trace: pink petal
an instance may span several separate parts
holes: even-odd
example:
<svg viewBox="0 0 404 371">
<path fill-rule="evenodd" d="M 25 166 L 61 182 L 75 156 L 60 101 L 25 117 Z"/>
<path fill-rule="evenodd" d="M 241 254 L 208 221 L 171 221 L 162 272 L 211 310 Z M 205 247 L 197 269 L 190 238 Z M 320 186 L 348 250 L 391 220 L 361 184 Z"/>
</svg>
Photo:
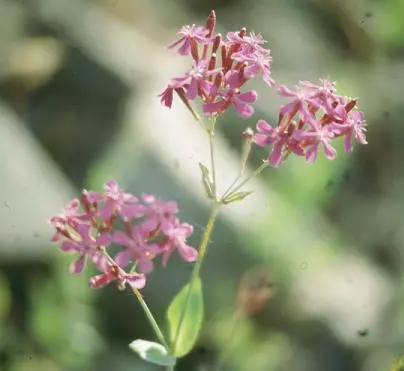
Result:
<svg viewBox="0 0 404 371">
<path fill-rule="evenodd" d="M 254 103 L 257 99 L 258 94 L 254 91 L 246 91 L 248 92 L 240 93 L 237 97 L 237 99 L 243 101 L 241 102 L 250 103 Z"/>
<path fill-rule="evenodd" d="M 305 155 L 306 159 L 309 163 L 313 163 L 316 160 L 318 152 L 318 144 L 314 144 L 308 148 Z"/>
<path fill-rule="evenodd" d="M 152 272 L 154 268 L 152 260 L 149 259 L 145 257 L 138 260 L 139 271 L 144 274 L 148 274 Z"/>
<path fill-rule="evenodd" d="M 127 274 L 125 277 L 126 281 L 127 279 L 128 284 L 137 289 L 143 289 L 146 283 L 146 278 L 144 274 L 137 274 L 133 273 L 135 274 Z"/>
<path fill-rule="evenodd" d="M 96 245 L 99 246 L 106 246 L 110 244 L 112 239 L 110 234 L 108 233 L 104 233 L 100 234 L 95 241 Z"/>
<path fill-rule="evenodd" d="M 192 79 L 191 83 L 188 87 L 186 91 L 186 97 L 190 100 L 194 100 L 198 95 L 198 83 L 196 79 Z"/>
<path fill-rule="evenodd" d="M 335 159 L 336 155 L 337 155 L 337 151 L 328 143 L 323 143 L 324 151 L 326 155 L 327 158 L 331 160 Z"/>
<path fill-rule="evenodd" d="M 108 198 L 104 205 L 103 206 L 100 211 L 100 215 L 102 219 L 106 222 L 110 220 L 114 212 L 115 207 L 116 203 L 115 201 L 109 198 Z"/>
<path fill-rule="evenodd" d="M 181 256 L 184 260 L 189 262 L 196 261 L 198 257 L 198 251 L 192 247 L 184 243 L 183 243 L 178 246 L 178 250 Z"/>
<path fill-rule="evenodd" d="M 222 107 L 223 107 L 224 103 L 224 101 L 223 100 L 218 102 L 212 103 L 203 104 L 203 111 L 205 115 L 208 115 L 214 113 L 219 112 Z"/>
<path fill-rule="evenodd" d="M 126 250 L 118 253 L 114 258 L 115 263 L 122 268 L 126 267 L 132 260 L 133 256 L 131 252 L 127 250 Z"/>
<path fill-rule="evenodd" d="M 275 130 L 269 123 L 264 120 L 260 119 L 262 120 L 258 120 L 257 123 L 256 127 L 259 132 L 272 136 L 274 135 Z"/>
<path fill-rule="evenodd" d="M 279 167 L 282 162 L 282 144 L 280 143 L 276 143 L 274 146 L 269 158 L 269 164 L 274 167 Z"/>
<path fill-rule="evenodd" d="M 296 95 L 296 93 L 292 91 L 284 85 L 280 85 L 277 91 L 279 96 L 286 97 L 295 97 Z"/>
<path fill-rule="evenodd" d="M 73 274 L 78 274 L 82 273 L 83 270 L 86 262 L 86 256 L 85 254 L 81 254 L 79 258 L 70 265 L 70 272 Z"/>
<path fill-rule="evenodd" d="M 112 236 L 112 241 L 113 243 L 128 247 L 132 245 L 133 243 L 133 242 L 124 232 L 120 231 L 115 231 Z"/>
<path fill-rule="evenodd" d="M 98 202 L 104 198 L 104 196 L 102 193 L 91 191 L 87 191 L 85 194 L 85 196 L 88 202 L 92 204 Z"/>
<path fill-rule="evenodd" d="M 78 251 L 77 246 L 74 242 L 70 241 L 64 241 L 61 246 L 61 251 L 66 252 Z"/>
<path fill-rule="evenodd" d="M 101 274 L 91 277 L 89 280 L 89 286 L 94 289 L 98 289 L 103 287 L 110 283 L 114 278 L 114 277 L 110 275 L 103 273 L 105 274 Z"/>
<path fill-rule="evenodd" d="M 233 101 L 234 107 L 235 105 L 236 110 L 240 117 L 245 118 L 250 118 L 254 113 L 254 108 L 251 106 L 247 104 L 241 104 L 235 101 Z"/>
<path fill-rule="evenodd" d="M 253 137 L 253 142 L 259 146 L 264 147 L 265 147 L 271 143 L 272 143 L 272 141 L 267 135 L 259 133 L 256 133 Z"/>
</svg>

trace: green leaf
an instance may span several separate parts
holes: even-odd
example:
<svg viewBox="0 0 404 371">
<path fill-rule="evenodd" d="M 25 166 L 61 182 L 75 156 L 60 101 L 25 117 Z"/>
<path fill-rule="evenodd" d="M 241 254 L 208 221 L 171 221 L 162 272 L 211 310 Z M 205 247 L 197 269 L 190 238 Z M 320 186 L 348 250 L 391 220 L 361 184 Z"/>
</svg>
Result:
<svg viewBox="0 0 404 371">
<path fill-rule="evenodd" d="M 213 190 L 213 185 L 210 179 L 209 172 L 208 168 L 204 165 L 201 163 L 199 163 L 199 166 L 201 170 L 202 174 L 202 179 L 204 188 L 206 193 L 210 199 L 214 199 L 215 196 Z"/>
<path fill-rule="evenodd" d="M 237 192 L 233 194 L 231 194 L 223 200 L 223 204 L 228 204 L 234 202 L 240 201 L 247 197 L 248 196 L 254 192 L 252 191 L 244 191 L 242 192 Z"/>
<path fill-rule="evenodd" d="M 162 345 L 158 343 L 137 339 L 139 340 L 135 340 L 129 344 L 129 347 L 135 352 L 143 359 L 150 363 L 151 363 L 163 366 L 168 366 L 172 367 L 176 364 L 176 359 L 168 354 L 167 349 Z"/>
<path fill-rule="evenodd" d="M 174 344 L 175 337 L 177 336 L 177 331 L 180 323 L 184 305 L 188 302 L 185 314 L 184 314 L 181 327 L 178 333 L 178 337 L 174 351 L 174 356 L 181 357 L 189 353 L 193 347 L 198 337 L 203 321 L 203 310 L 204 312 L 203 302 L 202 287 L 200 278 L 198 277 L 194 283 L 191 292 L 189 293 L 190 284 L 185 285 L 172 301 L 167 312 L 167 317 L 169 325 L 169 331 L 171 343 Z"/>
</svg>

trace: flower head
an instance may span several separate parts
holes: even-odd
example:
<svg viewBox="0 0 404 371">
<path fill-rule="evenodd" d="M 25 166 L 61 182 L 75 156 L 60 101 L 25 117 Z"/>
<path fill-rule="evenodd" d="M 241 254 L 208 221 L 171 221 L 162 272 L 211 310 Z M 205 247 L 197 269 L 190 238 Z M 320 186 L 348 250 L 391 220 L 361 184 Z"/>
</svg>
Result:
<svg viewBox="0 0 404 371">
<path fill-rule="evenodd" d="M 50 223 L 57 231 L 52 241 L 59 243 L 63 252 L 75 253 L 79 256 L 70 266 L 71 273 L 77 274 L 83 271 L 89 259 L 101 273 L 91 278 L 89 283 L 92 288 L 102 287 L 113 281 L 117 283 L 119 288 L 124 288 L 127 283 L 137 289 L 144 287 L 146 280 L 146 275 L 153 271 L 154 261 L 159 255 L 163 255 L 163 263 L 166 264 L 173 249 L 177 248 L 184 260 L 189 261 L 196 259 L 197 251 L 185 243 L 186 239 L 192 234 L 193 230 L 189 224 L 180 222 L 177 216 L 179 211 L 176 202 L 170 201 L 166 202 L 148 194 L 142 194 L 140 198 L 126 192 L 114 181 L 107 181 L 104 186 L 104 192 L 84 191 L 80 200 L 76 199 L 72 200 L 64 211 L 50 219 Z M 109 255 L 109 249 L 112 243 L 119 246 L 119 250 L 113 258 Z M 114 222 L 120 219 L 123 230 L 116 227 L 119 223 Z M 124 271 L 131 262 L 132 266 L 129 271 Z M 85 212 L 80 212 L 81 207 Z"/>
<path fill-rule="evenodd" d="M 344 143 L 346 152 L 351 151 L 353 137 L 361 144 L 366 144 L 366 125 L 363 113 L 355 110 L 356 100 L 337 94 L 335 84 L 324 78 L 318 86 L 307 81 L 301 81 L 295 92 L 281 84 L 278 90 L 279 95 L 293 100 L 280 107 L 279 119 L 277 125 L 273 127 L 263 120 L 259 120 L 257 124 L 257 132 L 254 137 L 254 142 L 261 147 L 272 145 L 272 149 L 268 158 L 269 164 L 276 167 L 280 165 L 288 154 L 293 153 L 305 157 L 308 162 L 314 162 L 318 155 L 319 147 L 323 148 L 326 157 L 331 160 L 335 158 L 337 154 L 336 149 L 332 146 L 332 141 L 339 137 L 345 137 Z"/>
<path fill-rule="evenodd" d="M 272 86 L 274 82 L 271 76 L 270 65 L 271 60 L 270 50 L 263 47 L 265 41 L 261 34 L 249 33 L 244 29 L 227 33 L 225 40 L 220 34 L 213 35 L 216 21 L 216 14 L 212 11 L 206 22 L 206 27 L 184 26 L 180 32 L 182 38 L 169 46 L 172 47 L 181 44 L 180 54 L 187 55 L 192 55 L 194 66 L 182 76 L 174 77 L 170 83 L 160 95 L 162 104 L 171 109 L 172 105 L 174 92 L 176 92 L 189 109 L 194 113 L 190 101 L 199 100 L 203 107 L 204 114 L 210 116 L 216 116 L 224 114 L 230 106 L 234 106 L 239 116 L 243 118 L 250 118 L 254 112 L 252 105 L 257 100 L 257 92 L 250 90 L 245 92 L 241 91 L 242 85 L 259 74 L 267 85 Z"/>
</svg>

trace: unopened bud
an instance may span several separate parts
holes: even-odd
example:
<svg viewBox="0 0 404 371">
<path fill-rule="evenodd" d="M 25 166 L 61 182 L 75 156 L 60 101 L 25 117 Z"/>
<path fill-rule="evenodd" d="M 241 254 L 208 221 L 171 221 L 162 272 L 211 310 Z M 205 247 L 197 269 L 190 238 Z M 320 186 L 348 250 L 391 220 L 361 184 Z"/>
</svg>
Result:
<svg viewBox="0 0 404 371">
<path fill-rule="evenodd" d="M 216 25 L 216 15 L 214 10 L 212 10 L 209 15 L 207 19 L 206 26 L 206 27 L 209 31 L 208 35 L 206 36 L 210 37 L 213 33 Z"/>
</svg>

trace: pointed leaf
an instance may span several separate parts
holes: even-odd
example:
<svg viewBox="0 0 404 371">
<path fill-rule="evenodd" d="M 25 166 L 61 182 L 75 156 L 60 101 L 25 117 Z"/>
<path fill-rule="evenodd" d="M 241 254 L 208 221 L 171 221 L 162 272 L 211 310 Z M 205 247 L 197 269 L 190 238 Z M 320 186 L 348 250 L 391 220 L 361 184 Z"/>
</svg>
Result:
<svg viewBox="0 0 404 371">
<path fill-rule="evenodd" d="M 183 287 L 179 293 L 175 296 L 170 305 L 167 312 L 167 316 L 169 327 L 170 341 L 174 344 L 183 311 L 183 308 L 188 298 L 188 304 L 182 322 L 181 327 L 178 333 L 178 337 L 174 351 L 174 356 L 179 357 L 186 356 L 193 347 L 198 337 L 202 325 L 204 308 L 203 304 L 202 287 L 200 278 L 198 277 L 195 282 L 190 293 L 189 292 L 189 283 Z"/>
<path fill-rule="evenodd" d="M 231 194 L 223 200 L 224 205 L 225 204 L 228 204 L 234 202 L 240 201 L 247 197 L 248 196 L 254 192 L 252 191 L 245 191 L 241 192 L 237 192 L 233 194 Z"/>
<path fill-rule="evenodd" d="M 203 185 L 206 193 L 207 194 L 209 198 L 213 199 L 214 198 L 213 185 L 210 179 L 209 175 L 209 171 L 207 167 L 201 163 L 199 163 L 199 166 L 201 170 L 202 174 Z"/>
<path fill-rule="evenodd" d="M 170 367 L 174 366 L 176 362 L 175 358 L 169 355 L 167 349 L 162 345 L 158 343 L 137 339 L 139 340 L 135 340 L 129 344 L 129 347 L 139 355 L 143 359 L 150 363 L 151 363 L 163 366 L 170 366 Z"/>
</svg>

